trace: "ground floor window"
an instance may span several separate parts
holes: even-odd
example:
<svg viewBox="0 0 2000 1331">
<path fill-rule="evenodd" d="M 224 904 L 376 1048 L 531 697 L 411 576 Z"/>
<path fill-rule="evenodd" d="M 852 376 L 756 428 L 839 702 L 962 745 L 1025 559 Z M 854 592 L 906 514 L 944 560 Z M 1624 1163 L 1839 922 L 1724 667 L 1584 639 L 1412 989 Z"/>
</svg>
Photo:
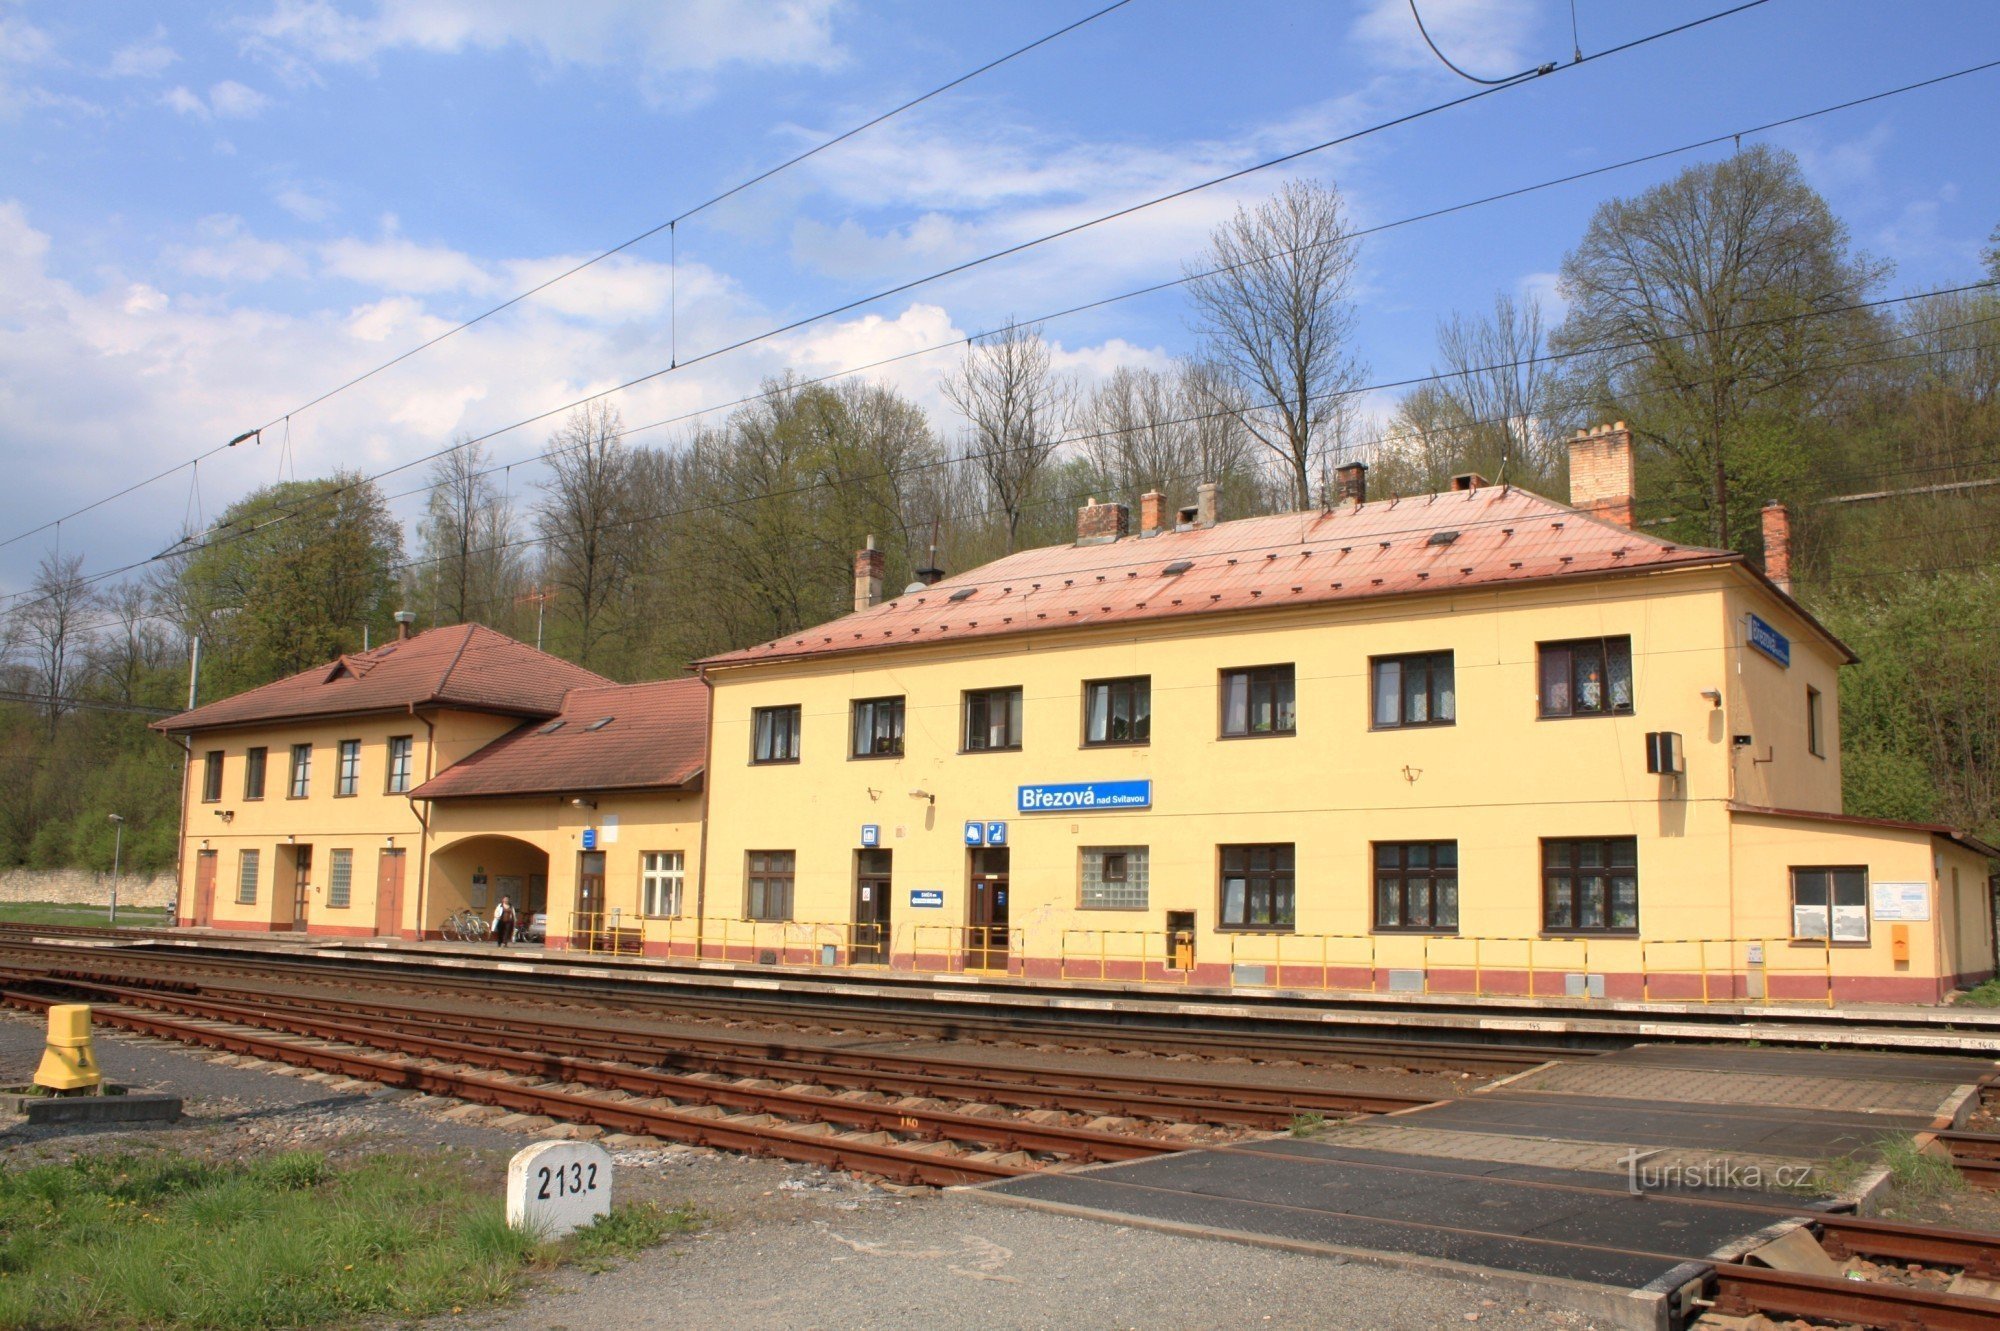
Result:
<svg viewBox="0 0 2000 1331">
<path fill-rule="evenodd" d="M 1149 855 L 1146 846 L 1086 847 L 1081 851 L 1081 881 L 1080 906 L 1084 909 L 1145 910 L 1149 903 Z"/>
<path fill-rule="evenodd" d="M 1227 845 L 1219 848 L 1220 872 L 1220 923 L 1224 929 L 1291 931 L 1295 926 L 1295 848 L 1291 843 L 1256 845 Z"/>
<path fill-rule="evenodd" d="M 641 858 L 642 900 L 644 915 L 651 917 L 675 917 L 680 915 L 684 874 L 684 853 L 679 851 L 645 852 Z"/>
<path fill-rule="evenodd" d="M 1375 929 L 1435 932 L 1456 932 L 1458 925 L 1458 867 L 1456 841 L 1374 843 L 1375 903 Z"/>
<path fill-rule="evenodd" d="M 353 853 L 351 849 L 336 849 L 331 851 L 329 860 L 328 903 L 329 908 L 347 908 L 351 904 Z"/>
<path fill-rule="evenodd" d="M 748 866 L 746 901 L 746 919 L 781 921 L 791 919 L 796 858 L 794 851 L 750 851 L 747 858 Z"/>
<path fill-rule="evenodd" d="M 257 899 L 260 858 L 260 850 L 248 849 L 240 852 L 239 880 L 236 900 L 238 904 L 255 904 Z"/>
<path fill-rule="evenodd" d="M 1638 927 L 1636 837 L 1543 840 L 1543 927 L 1545 932 L 1633 933 Z"/>
<path fill-rule="evenodd" d="M 1800 939 L 1827 940 L 1831 912 L 1831 942 L 1869 942 L 1868 879 L 1865 867 L 1796 867 L 1791 870 L 1793 910 L 1793 937 Z"/>
</svg>

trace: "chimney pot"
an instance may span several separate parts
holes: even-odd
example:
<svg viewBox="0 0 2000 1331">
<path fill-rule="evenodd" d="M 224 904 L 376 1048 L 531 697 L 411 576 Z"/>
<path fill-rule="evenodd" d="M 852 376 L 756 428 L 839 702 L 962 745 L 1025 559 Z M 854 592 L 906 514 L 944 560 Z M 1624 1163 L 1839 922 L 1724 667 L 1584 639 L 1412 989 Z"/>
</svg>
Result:
<svg viewBox="0 0 2000 1331">
<path fill-rule="evenodd" d="M 1199 528 L 1211 528 L 1216 525 L 1218 518 L 1220 487 L 1218 483 L 1206 480 L 1197 486 L 1194 525 Z"/>
<path fill-rule="evenodd" d="M 1623 421 L 1591 431 L 1580 431 L 1569 448 L 1571 507 L 1592 517 L 1626 528 L 1633 527 L 1636 482 L 1635 459 L 1631 436 Z"/>
<path fill-rule="evenodd" d="M 854 561 L 854 609 L 858 612 L 879 604 L 883 598 L 886 563 L 886 553 L 876 548 L 874 535 L 869 534 L 865 548 L 856 553 Z"/>
<path fill-rule="evenodd" d="M 408 610 L 400 610 L 394 614 L 393 618 L 397 628 L 397 637 L 399 641 L 410 637 L 416 618 L 416 613 Z"/>
<path fill-rule="evenodd" d="M 1126 505 L 1114 503 L 1099 504 L 1093 499 L 1085 506 L 1077 510 L 1077 545 L 1113 542 L 1129 534 L 1129 511 Z"/>
<path fill-rule="evenodd" d="M 1452 478 L 1452 490 L 1457 491 L 1475 491 L 1480 488 L 1486 488 L 1489 483 L 1483 475 L 1475 472 L 1456 474 Z"/>
<path fill-rule="evenodd" d="M 1766 503 L 1761 512 L 1764 555 L 1764 571 L 1767 577 L 1788 595 L 1792 593 L 1790 512 L 1786 505 L 1774 500 Z"/>
<path fill-rule="evenodd" d="M 1165 495 L 1155 489 L 1140 496 L 1140 535 L 1146 537 L 1155 535 L 1165 528 L 1167 513 Z"/>
<path fill-rule="evenodd" d="M 1366 464 L 1357 461 L 1342 464 L 1334 469 L 1335 498 L 1337 502 L 1350 502 L 1358 506 L 1367 503 Z"/>
</svg>

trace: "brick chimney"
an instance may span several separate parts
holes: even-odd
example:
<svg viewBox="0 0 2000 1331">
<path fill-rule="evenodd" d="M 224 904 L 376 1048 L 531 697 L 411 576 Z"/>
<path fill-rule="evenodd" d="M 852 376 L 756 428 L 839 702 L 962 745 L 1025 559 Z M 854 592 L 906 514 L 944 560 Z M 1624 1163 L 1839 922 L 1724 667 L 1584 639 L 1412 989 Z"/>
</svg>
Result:
<svg viewBox="0 0 2000 1331">
<path fill-rule="evenodd" d="M 398 640 L 408 639 L 412 635 L 413 627 L 417 617 L 414 611 L 402 610 L 394 614 L 393 619 L 396 625 Z"/>
<path fill-rule="evenodd" d="M 1202 482 L 1197 487 L 1195 525 L 1200 528 L 1213 528 L 1218 522 L 1220 486 L 1215 482 Z"/>
<path fill-rule="evenodd" d="M 1634 524 L 1635 461 L 1631 435 L 1625 421 L 1588 431 L 1579 430 L 1569 447 L 1571 506 L 1588 515 L 1628 528 Z"/>
<path fill-rule="evenodd" d="M 1126 505 L 1113 503 L 1100 504 L 1093 498 L 1077 512 L 1077 544 L 1081 545 L 1113 542 L 1129 534 L 1129 511 Z"/>
<path fill-rule="evenodd" d="M 1367 465 L 1358 461 L 1345 463 L 1334 469 L 1334 495 L 1336 502 L 1351 502 L 1356 505 L 1366 504 L 1367 500 Z"/>
<path fill-rule="evenodd" d="M 1475 472 L 1468 472 L 1454 475 L 1451 479 L 1452 490 L 1456 492 L 1468 492 L 1487 487 L 1489 483 L 1483 475 Z"/>
<path fill-rule="evenodd" d="M 1140 496 L 1140 536 L 1145 537 L 1154 536 L 1166 527 L 1167 521 L 1166 497 L 1159 491 L 1150 491 Z"/>
<path fill-rule="evenodd" d="M 854 610 L 858 612 L 872 607 L 882 602 L 886 569 L 886 553 L 876 547 L 874 536 L 870 533 L 864 549 L 856 553 L 854 560 Z"/>
<path fill-rule="evenodd" d="M 1793 589 L 1791 570 L 1791 520 L 1789 510 L 1783 503 L 1774 500 L 1766 503 L 1762 509 L 1763 565 L 1766 576 L 1788 595 Z"/>
</svg>

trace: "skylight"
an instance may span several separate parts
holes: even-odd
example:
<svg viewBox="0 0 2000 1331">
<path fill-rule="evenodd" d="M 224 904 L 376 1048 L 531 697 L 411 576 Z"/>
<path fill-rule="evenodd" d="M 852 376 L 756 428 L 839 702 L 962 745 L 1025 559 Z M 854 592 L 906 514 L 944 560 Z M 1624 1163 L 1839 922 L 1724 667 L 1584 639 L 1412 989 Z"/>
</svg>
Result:
<svg viewBox="0 0 2000 1331">
<path fill-rule="evenodd" d="M 552 734 L 561 729 L 567 723 L 563 720 L 558 719 L 550 722 L 539 728 L 537 734 L 546 735 Z"/>
<path fill-rule="evenodd" d="M 611 724 L 615 718 L 608 716 L 596 720 L 588 724 L 585 728 L 588 731 L 593 732 L 601 730 Z"/>
</svg>

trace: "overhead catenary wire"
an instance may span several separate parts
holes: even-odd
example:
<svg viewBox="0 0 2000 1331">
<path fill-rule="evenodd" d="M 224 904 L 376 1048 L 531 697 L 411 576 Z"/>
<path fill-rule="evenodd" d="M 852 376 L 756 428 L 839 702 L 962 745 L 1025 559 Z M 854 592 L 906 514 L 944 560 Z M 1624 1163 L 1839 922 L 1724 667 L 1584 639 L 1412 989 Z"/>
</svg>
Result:
<svg viewBox="0 0 2000 1331">
<path fill-rule="evenodd" d="M 731 198 L 877 126 L 1128 5 L 1133 0 L 1114 0 L 1082 17 L 1011 50 L 806 149 L 545 280 L 324 391 L 223 444 L 215 446 L 64 516 L 0 541 L 1 548 L 140 489 L 256 437 L 294 415 L 298 415 L 612 257 Z"/>
<path fill-rule="evenodd" d="M 1527 68 L 1514 74 L 1498 78 L 1488 78 L 1473 74 L 1452 61 L 1438 46 L 1425 25 L 1416 0 L 1409 0 L 1410 12 L 1420 35 L 1434 56 L 1456 75 L 1474 83 L 1489 86 L 1502 86 L 1532 78 L 1551 71 L 1555 66 L 1553 62 Z M 1581 61 L 1580 43 L 1576 48 L 1576 59 Z"/>
</svg>

